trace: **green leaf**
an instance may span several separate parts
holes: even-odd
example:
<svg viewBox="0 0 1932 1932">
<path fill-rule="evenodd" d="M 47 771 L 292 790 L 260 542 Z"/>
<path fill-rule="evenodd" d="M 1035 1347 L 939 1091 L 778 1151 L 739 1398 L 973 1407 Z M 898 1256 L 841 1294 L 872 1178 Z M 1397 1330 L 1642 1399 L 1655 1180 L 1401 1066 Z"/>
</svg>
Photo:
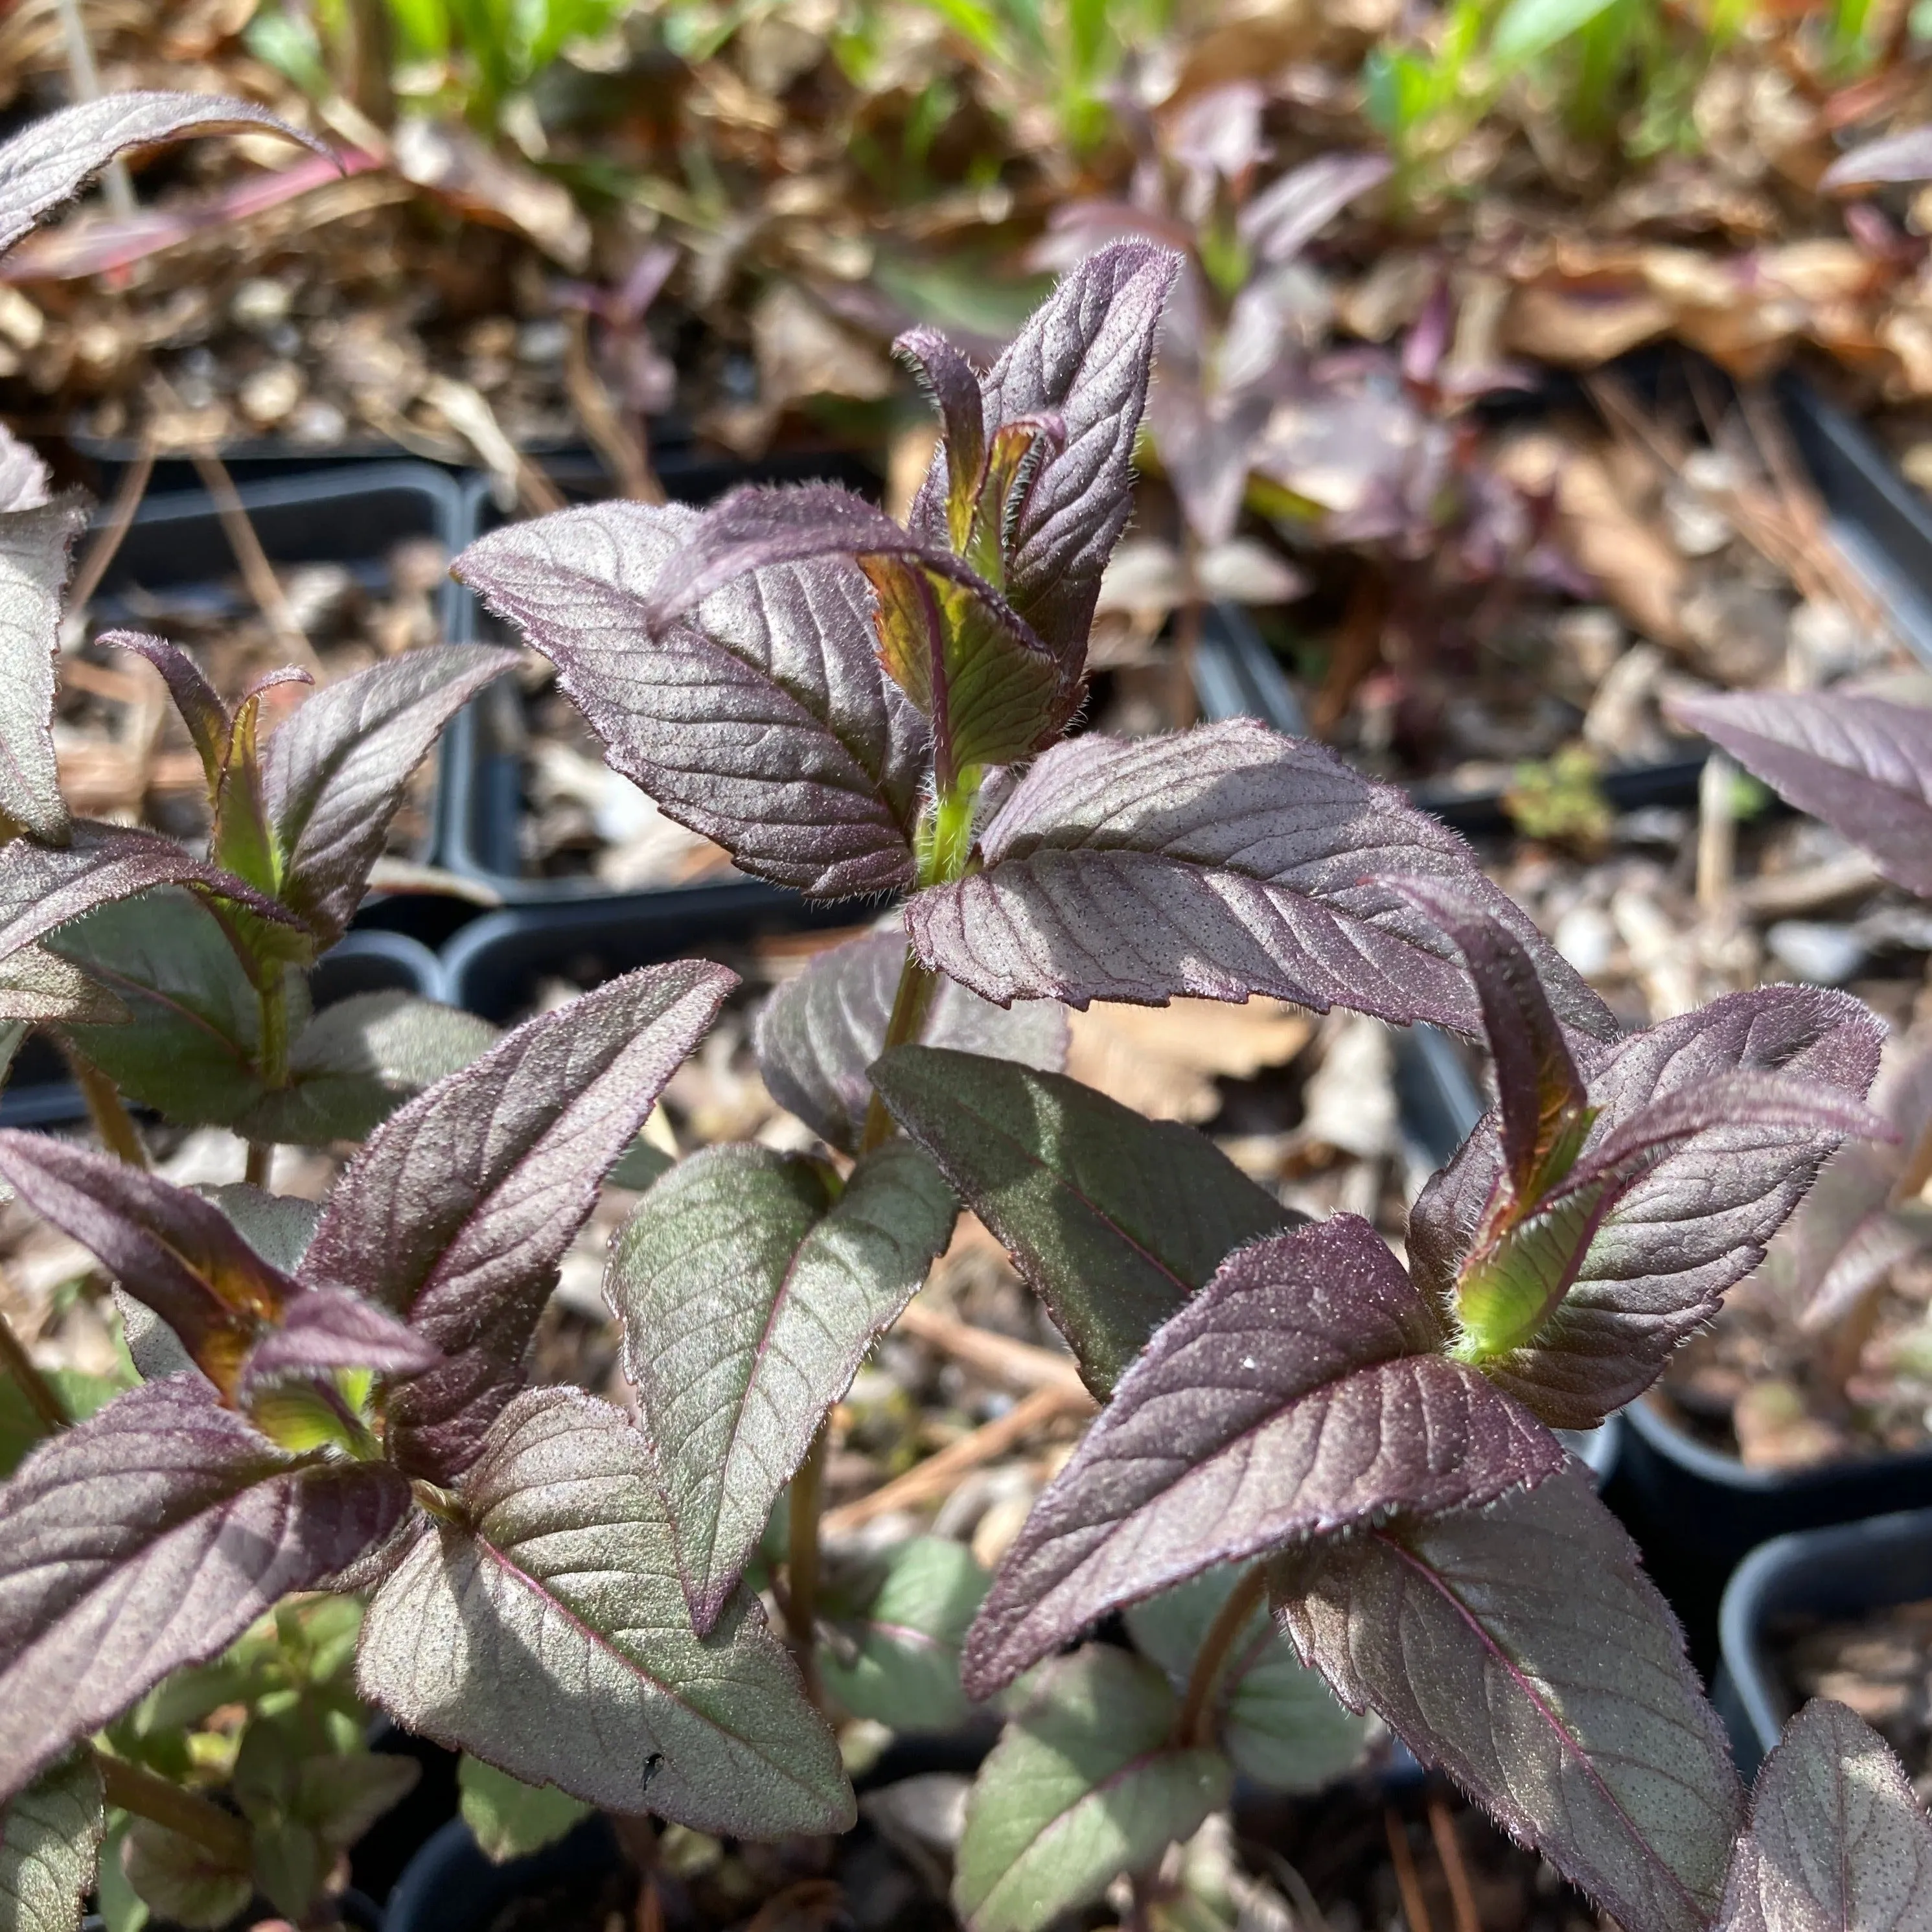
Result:
<svg viewBox="0 0 1932 1932">
<path fill-rule="evenodd" d="M 950 1730 L 964 1721 L 972 1708 L 958 1682 L 960 1648 L 991 1579 L 966 1547 L 947 1538 L 917 1537 L 884 1557 L 831 1581 L 825 1593 L 823 1615 L 831 1628 L 820 1658 L 820 1675 L 830 1693 L 847 1712 L 904 1732 Z"/>
<path fill-rule="evenodd" d="M 1367 1723 L 1339 1704 L 1318 1673 L 1304 1666 L 1259 1604 L 1230 1649 L 1219 1693 L 1219 1739 L 1238 1771 L 1263 1784 L 1291 1792 L 1314 1791 L 1346 1773 L 1360 1757 L 1366 1741 Z M 1166 1670 L 1178 1688 L 1184 1688 L 1204 1639 L 1241 1572 L 1232 1565 L 1206 1573 L 1126 1611 L 1126 1622 L 1138 1648 Z"/>
<path fill-rule="evenodd" d="M 1152 1333 L 1203 1285 L 1232 1249 L 1296 1224 L 1300 1218 L 1246 1177 L 1204 1136 L 1185 1126 L 1151 1121 L 1072 1079 L 980 1056 L 936 1048 L 904 1046 L 884 1054 L 872 1070 L 875 1086 L 901 1126 L 930 1154 L 958 1192 L 1008 1250 L 1072 1348 L 1089 1388 L 1104 1396 Z"/>
<path fill-rule="evenodd" d="M 253 1105 L 263 1090 L 254 1067 L 260 1040 L 258 997 L 214 916 L 202 902 L 179 887 L 166 887 L 101 906 L 62 928 L 46 944 L 116 994 L 131 1015 L 131 1024 L 110 1025 L 69 1024 L 61 1030 L 76 1049 L 115 1083 L 126 1098 L 183 1124 L 229 1125 Z"/>
<path fill-rule="evenodd" d="M 230 1865 L 206 1847 L 143 1818 L 130 1820 L 122 1846 L 122 1868 L 134 1892 L 156 1915 L 195 1932 L 215 1932 L 244 1908 L 254 1892 L 253 1873 Z"/>
<path fill-rule="evenodd" d="M 10 1474 L 29 1450 L 46 1431 L 16 1382 L 0 1372 L 0 1478 Z M 66 1368 L 43 1370 L 70 1422 L 79 1422 L 92 1415 L 133 1382 L 126 1374 L 98 1374 Z"/>
<path fill-rule="evenodd" d="M 291 1819 L 278 1816 L 256 1826 L 252 1832 L 252 1876 L 254 1886 L 287 1918 L 299 1924 L 307 1919 L 320 1891 L 328 1862 L 327 1850 L 314 1830 Z"/>
<path fill-rule="evenodd" d="M 399 1106 L 479 1057 L 498 1037 L 497 1029 L 476 1016 L 398 991 L 356 995 L 323 1010 L 303 1030 L 290 1051 L 288 1087 L 266 1092 L 234 1122 L 235 1130 L 250 1138 L 310 1146 L 365 1138 Z"/>
<path fill-rule="evenodd" d="M 763 1838 L 848 1829 L 856 1812 L 831 1733 L 808 1702 L 791 1660 L 766 1630 L 756 1600 L 739 1594 L 706 1639 L 692 1630 L 657 1473 L 645 1439 L 621 1412 L 574 1389 L 526 1389 L 499 1414 L 462 1478 L 455 1522 L 422 1520 L 366 1612 L 358 1660 L 358 1688 L 411 1730 L 482 1757 L 527 1783 L 551 1783 L 584 1802 L 623 1813 L 650 1812 L 712 1834 Z"/>
<path fill-rule="evenodd" d="M 916 1148 L 895 1140 L 862 1159 L 842 1187 L 824 1162 L 742 1144 L 707 1148 L 670 1172 L 646 1193 L 612 1247 L 605 1292 L 624 1329 L 624 1359 L 660 1462 L 687 1595 L 698 1628 L 710 1628 L 762 1534 L 772 1502 L 800 1464 L 826 1411 L 845 1390 L 873 1339 L 905 1306 L 949 1236 L 956 1207 L 941 1177 Z"/>
<path fill-rule="evenodd" d="M 84 1750 L 49 1770 L 0 1809 L 0 1922 L 10 1932 L 74 1932 L 80 1921 L 82 1904 L 92 1885 L 104 1825 L 100 1780 L 91 1754 Z"/>
<path fill-rule="evenodd" d="M 956 1859 L 953 1900 L 971 1932 L 1036 1932 L 1063 1912 L 1098 1899 L 1115 1877 L 1153 1867 L 1171 1843 L 1187 1838 L 1229 1796 L 1232 1774 L 1219 1751 L 1174 1749 L 1171 1742 L 1177 1702 L 1166 1681 L 1155 1667 L 1118 1649 L 1091 1646 L 1042 1667 L 1025 1707 L 1012 1720 L 974 1782 Z"/>
<path fill-rule="evenodd" d="M 458 1766 L 461 1816 L 484 1855 L 496 1863 L 526 1856 L 562 1838 L 591 1810 L 590 1806 L 548 1784 L 532 1786 L 465 1753 Z"/>
<path fill-rule="evenodd" d="M 1507 73 L 1536 59 L 1582 29 L 1611 4 L 1612 0 L 1510 0 L 1496 22 L 1488 51 L 1499 70 Z"/>
</svg>

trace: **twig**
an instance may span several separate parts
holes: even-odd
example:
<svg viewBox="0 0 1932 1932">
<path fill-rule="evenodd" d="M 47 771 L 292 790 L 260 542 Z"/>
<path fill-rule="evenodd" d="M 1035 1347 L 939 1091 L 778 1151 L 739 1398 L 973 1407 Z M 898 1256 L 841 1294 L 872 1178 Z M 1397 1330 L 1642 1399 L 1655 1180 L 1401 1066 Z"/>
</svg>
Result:
<svg viewBox="0 0 1932 1932">
<path fill-rule="evenodd" d="M 1076 1395 L 1084 1388 L 1076 1368 L 1068 1358 L 960 1321 L 915 1300 L 902 1310 L 895 1326 L 897 1331 L 938 1349 L 962 1364 L 993 1379 L 1024 1390 L 1059 1388 Z"/>
<path fill-rule="evenodd" d="M 1249 1849 L 1258 1851 L 1260 1858 L 1281 1883 L 1297 1913 L 1314 1932 L 1332 1932 L 1329 1923 L 1300 1870 L 1272 1846 L 1252 1846 Z"/>
<path fill-rule="evenodd" d="M 284 648 L 293 650 L 313 664 L 314 653 L 243 505 L 225 464 L 211 452 L 197 451 L 191 454 L 197 472 L 208 493 L 250 593 Z"/>
<path fill-rule="evenodd" d="M 1411 1932 L 1434 1932 L 1402 1822 L 1392 1807 L 1384 1807 L 1385 1832 L 1405 1915 Z"/>
<path fill-rule="evenodd" d="M 0 1316 L 0 1366 L 17 1384 L 49 1434 L 67 1426 L 70 1420 L 57 1394 L 3 1315 Z"/>
<path fill-rule="evenodd" d="M 70 86 L 77 103 L 98 99 L 103 89 L 78 0 L 58 0 Z M 136 203 L 131 180 L 124 162 L 116 158 L 102 172 L 102 185 L 109 207 L 117 220 L 130 219 L 136 213 Z"/>
<path fill-rule="evenodd" d="M 1698 834 L 1696 854 L 1696 899 L 1700 910 L 1707 916 L 1724 910 L 1730 904 L 1732 892 L 1736 854 L 1736 820 L 1733 802 L 1738 769 L 1724 754 L 1714 750 L 1707 758 L 1700 777 Z"/>
<path fill-rule="evenodd" d="M 1440 1792 L 1431 1789 L 1427 1796 L 1426 1805 L 1432 1836 L 1448 1884 L 1456 1932 L 1482 1932 L 1481 1924 L 1454 1822 Z"/>
<path fill-rule="evenodd" d="M 664 490 L 650 466 L 647 451 L 635 427 L 620 414 L 590 358 L 587 317 L 580 310 L 568 317 L 564 368 L 566 393 L 591 443 L 618 480 L 621 494 L 629 500 L 661 504 L 666 500 Z"/>
<path fill-rule="evenodd" d="M 204 1847 L 237 1872 L 248 1872 L 251 1862 L 251 1835 L 247 1823 L 202 1796 L 128 1761 L 97 1749 L 94 1754 L 108 1803 L 160 1825 Z"/>
<path fill-rule="evenodd" d="M 821 1531 L 828 1536 L 848 1534 L 882 1515 L 919 1505 L 949 1492 L 961 1474 L 1005 1453 L 1040 1427 L 1061 1417 L 1090 1413 L 1095 1406 L 1090 1394 L 1045 1387 L 1022 1399 L 1009 1412 L 952 1444 L 869 1495 L 826 1514 L 821 1521 Z"/>
<path fill-rule="evenodd" d="M 145 1171 L 149 1164 L 145 1148 L 115 1084 L 76 1052 L 66 1053 L 70 1070 L 87 1106 L 91 1124 L 107 1150 L 127 1165 Z"/>
<path fill-rule="evenodd" d="M 122 543 L 150 481 L 156 454 L 158 439 L 152 419 L 144 428 L 136 458 L 121 480 L 110 508 L 108 520 L 86 550 L 68 595 L 68 608 L 76 611 L 84 609 L 96 591 Z"/>
</svg>

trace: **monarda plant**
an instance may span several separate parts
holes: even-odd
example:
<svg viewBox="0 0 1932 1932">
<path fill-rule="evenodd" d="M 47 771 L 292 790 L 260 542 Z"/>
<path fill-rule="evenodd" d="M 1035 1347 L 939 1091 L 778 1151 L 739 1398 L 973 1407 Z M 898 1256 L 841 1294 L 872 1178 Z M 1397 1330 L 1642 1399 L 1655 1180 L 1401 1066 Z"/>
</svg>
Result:
<svg viewBox="0 0 1932 1932">
<path fill-rule="evenodd" d="M 31 1206 L 93 1249 L 146 1326 L 140 1385 L 44 1440 L 0 1491 L 0 1897 L 36 1930 L 74 1924 L 109 1802 L 135 1815 L 128 1872 L 191 1874 L 197 1921 L 298 1892 L 346 1830 L 332 1777 L 285 1752 L 217 1803 L 134 1761 L 124 1714 L 296 1594 L 364 1597 L 356 1682 L 398 1721 L 471 1754 L 470 1810 L 507 1846 L 520 1790 L 747 1838 L 841 1832 L 855 1815 L 830 1714 L 944 1723 L 968 1699 L 1002 1699 L 1009 1722 L 968 1805 L 955 1900 L 976 1932 L 1024 1931 L 1157 1866 L 1247 1774 L 1293 1786 L 1346 1762 L 1358 1734 L 1318 1686 L 1388 1720 L 1636 1932 L 1932 1922 L 1932 1834 L 1883 1745 L 1835 1706 L 1801 1714 L 1747 1807 L 1670 1614 L 1556 1437 L 1628 1401 L 1756 1256 L 1833 1147 L 1863 1131 L 1879 1030 L 1855 1001 L 1807 989 L 1766 988 L 1629 1038 L 1442 827 L 1318 748 L 1241 722 L 1136 742 L 1073 735 L 1100 572 L 1129 514 L 1130 460 L 1171 256 L 1135 243 L 1083 263 L 983 376 L 934 335 L 906 339 L 942 415 L 944 443 L 905 527 L 834 489 L 741 492 L 708 512 L 606 504 L 496 533 L 458 569 L 556 668 L 621 770 L 752 872 L 821 896 L 904 895 L 897 924 L 824 955 L 765 1010 L 758 1039 L 767 1084 L 820 1137 L 816 1154 L 709 1147 L 662 1174 L 614 1245 L 607 1280 L 638 1414 L 528 1379 L 528 1346 L 567 1244 L 731 984 L 722 968 L 686 962 L 626 975 L 513 1030 L 413 1094 L 364 1078 L 361 1146 L 319 1208 L 243 1187 L 188 1192 L 119 1159 L 35 1135 L 0 1134 L 0 1173 Z M 1060 1003 L 1264 994 L 1488 1039 L 1499 1103 L 1417 1206 L 1406 1264 L 1360 1220 L 1303 1222 L 1191 1131 L 1147 1121 L 1060 1075 Z M 496 656 L 463 656 L 393 742 L 366 707 L 320 693 L 257 749 L 252 712 L 214 709 L 177 653 L 148 645 L 209 749 L 218 831 L 209 859 L 100 860 L 49 797 L 0 856 L 4 959 L 158 882 L 204 908 L 250 990 L 231 1123 L 261 1146 L 293 1132 L 301 1047 L 289 977 L 347 916 L 398 775 Z M 821 1565 L 818 1502 L 827 1413 L 944 1245 L 963 1199 L 1012 1252 L 1105 1408 L 987 1588 L 929 1540 L 844 1577 Z M 97 926 L 60 983 L 134 1010 L 160 970 Z M 53 1017 L 112 1088 L 112 1018 Z M 1132 1645 L 1081 1640 L 1117 1610 Z M 29 575 L 51 608 L 58 554 Z"/>
</svg>

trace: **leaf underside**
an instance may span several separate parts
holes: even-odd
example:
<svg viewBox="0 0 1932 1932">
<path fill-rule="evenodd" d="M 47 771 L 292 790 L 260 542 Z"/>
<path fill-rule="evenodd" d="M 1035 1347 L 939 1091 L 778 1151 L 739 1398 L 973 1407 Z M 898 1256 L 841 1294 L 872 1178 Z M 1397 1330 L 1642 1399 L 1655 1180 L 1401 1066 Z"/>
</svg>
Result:
<svg viewBox="0 0 1932 1932">
<path fill-rule="evenodd" d="M 46 1772 L 0 1809 L 0 1920 L 13 1932 L 74 1932 L 80 1923 L 83 1903 L 92 1886 L 104 1820 L 100 1776 L 88 1754 L 82 1753 Z"/>
</svg>

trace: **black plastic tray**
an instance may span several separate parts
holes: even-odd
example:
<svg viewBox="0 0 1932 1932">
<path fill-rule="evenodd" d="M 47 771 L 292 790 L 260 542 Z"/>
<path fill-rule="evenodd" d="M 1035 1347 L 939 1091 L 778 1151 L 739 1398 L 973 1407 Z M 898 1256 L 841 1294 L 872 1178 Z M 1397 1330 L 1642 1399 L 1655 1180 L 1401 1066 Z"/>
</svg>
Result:
<svg viewBox="0 0 1932 1932">
<path fill-rule="evenodd" d="M 1748 1779 L 1777 1741 L 1796 1706 L 1777 1670 L 1768 1640 L 1772 1622 L 1782 1616 L 1805 1614 L 1850 1619 L 1876 1609 L 1932 1597 L 1932 1509 L 1921 1509 L 1778 1538 L 1757 1549 L 1741 1564 L 1724 1594 L 1720 1622 L 1723 1668 L 1716 1693 L 1742 1774 Z"/>
</svg>

